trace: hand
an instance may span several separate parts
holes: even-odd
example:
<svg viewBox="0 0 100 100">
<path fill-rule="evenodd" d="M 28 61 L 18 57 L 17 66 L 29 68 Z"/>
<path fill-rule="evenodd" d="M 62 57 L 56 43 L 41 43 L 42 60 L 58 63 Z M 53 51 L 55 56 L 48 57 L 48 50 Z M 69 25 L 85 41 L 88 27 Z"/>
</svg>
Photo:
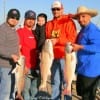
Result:
<svg viewBox="0 0 100 100">
<path fill-rule="evenodd" d="M 11 55 L 11 56 L 14 62 L 17 62 L 19 58 L 19 56 L 14 54 Z"/>
<path fill-rule="evenodd" d="M 71 94 L 71 85 L 67 85 L 67 88 L 66 86 L 62 92 L 63 95 L 67 95 L 71 96 L 72 92 Z"/>
<path fill-rule="evenodd" d="M 55 45 L 58 41 L 58 39 L 54 38 L 52 39 L 51 40 L 53 45 Z"/>
<path fill-rule="evenodd" d="M 29 70 L 26 66 L 24 69 L 24 75 L 27 75 L 29 72 Z"/>
<path fill-rule="evenodd" d="M 74 51 L 78 51 L 84 48 L 82 45 L 74 44 L 72 44 L 73 50 Z"/>
</svg>

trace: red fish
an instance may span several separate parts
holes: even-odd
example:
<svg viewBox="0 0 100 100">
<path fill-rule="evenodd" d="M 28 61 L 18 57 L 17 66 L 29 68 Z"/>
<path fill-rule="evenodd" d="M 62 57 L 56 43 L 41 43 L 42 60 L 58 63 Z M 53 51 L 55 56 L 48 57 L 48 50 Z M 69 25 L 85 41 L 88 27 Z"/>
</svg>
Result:
<svg viewBox="0 0 100 100">
<path fill-rule="evenodd" d="M 22 90 L 23 92 L 24 86 L 24 78 L 25 80 L 24 75 L 24 71 L 25 61 L 25 57 L 24 56 L 20 56 L 20 57 L 17 63 L 16 62 L 16 66 L 12 72 L 13 73 L 15 73 L 16 85 L 17 92 L 16 99 L 19 100 L 24 100 L 21 94 Z"/>
<path fill-rule="evenodd" d="M 46 85 L 48 77 L 49 76 L 51 75 L 51 71 L 50 71 L 53 61 L 54 57 L 53 50 L 53 45 L 51 40 L 50 39 L 46 39 L 45 43 L 42 50 L 40 57 L 40 63 L 41 77 L 41 83 L 39 89 L 40 90 L 46 89 L 46 88 L 47 83 Z"/>
<path fill-rule="evenodd" d="M 66 47 L 65 52 L 65 63 L 64 72 L 64 76 L 66 83 L 67 86 L 65 88 L 63 92 L 63 94 L 71 95 L 71 87 L 72 81 L 74 78 L 75 74 L 75 70 L 77 61 L 75 52 L 70 52 L 72 51 L 72 47 L 70 43 L 67 45 L 66 45 L 65 49 Z"/>
</svg>

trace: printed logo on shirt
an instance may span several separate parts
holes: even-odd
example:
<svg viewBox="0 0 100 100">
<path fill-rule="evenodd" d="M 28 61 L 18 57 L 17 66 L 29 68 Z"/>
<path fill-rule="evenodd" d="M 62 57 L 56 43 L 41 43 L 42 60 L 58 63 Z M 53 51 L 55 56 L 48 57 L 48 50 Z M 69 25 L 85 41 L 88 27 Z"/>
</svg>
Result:
<svg viewBox="0 0 100 100">
<path fill-rule="evenodd" d="M 35 38 L 33 36 L 29 36 L 28 38 Z"/>
<path fill-rule="evenodd" d="M 51 37 L 54 38 L 58 38 L 60 34 L 60 30 L 53 30 L 51 34 Z"/>
</svg>

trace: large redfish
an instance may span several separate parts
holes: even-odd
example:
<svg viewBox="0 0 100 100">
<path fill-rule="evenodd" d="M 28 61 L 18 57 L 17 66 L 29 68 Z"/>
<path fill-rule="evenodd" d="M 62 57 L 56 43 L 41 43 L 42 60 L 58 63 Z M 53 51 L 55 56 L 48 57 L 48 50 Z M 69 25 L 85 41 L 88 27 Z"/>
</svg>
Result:
<svg viewBox="0 0 100 100">
<path fill-rule="evenodd" d="M 24 80 L 25 78 L 24 73 L 25 61 L 25 57 L 21 55 L 17 63 L 16 62 L 16 66 L 12 72 L 13 73 L 15 73 L 16 85 L 17 94 L 16 97 L 17 100 L 23 100 L 23 96 L 22 98 L 21 94 L 24 88 Z"/>
<path fill-rule="evenodd" d="M 64 94 L 71 95 L 71 87 L 72 81 L 74 78 L 75 74 L 75 70 L 77 61 L 75 52 L 72 52 L 72 47 L 70 43 L 68 43 L 65 48 L 65 63 L 64 72 L 64 76 L 66 83 L 67 86 L 65 88 L 63 92 Z"/>
<path fill-rule="evenodd" d="M 51 70 L 50 72 L 53 61 L 54 57 L 53 50 L 53 45 L 51 40 L 50 39 L 46 39 L 41 53 L 40 58 L 40 64 L 41 78 L 41 83 L 39 89 L 39 90 L 43 90 L 46 89 L 47 85 L 47 81 L 48 77 L 52 76 L 51 75 Z"/>
</svg>

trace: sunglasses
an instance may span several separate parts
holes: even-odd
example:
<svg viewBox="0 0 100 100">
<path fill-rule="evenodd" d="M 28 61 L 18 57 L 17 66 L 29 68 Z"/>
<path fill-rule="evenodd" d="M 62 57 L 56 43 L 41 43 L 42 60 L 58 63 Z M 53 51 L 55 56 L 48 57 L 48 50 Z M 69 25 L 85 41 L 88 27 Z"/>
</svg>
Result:
<svg viewBox="0 0 100 100">
<path fill-rule="evenodd" d="M 19 17 L 13 17 L 13 16 L 10 18 L 14 19 L 19 20 Z"/>
<path fill-rule="evenodd" d="M 60 11 L 62 9 L 60 8 L 52 8 L 52 11 Z"/>
</svg>

